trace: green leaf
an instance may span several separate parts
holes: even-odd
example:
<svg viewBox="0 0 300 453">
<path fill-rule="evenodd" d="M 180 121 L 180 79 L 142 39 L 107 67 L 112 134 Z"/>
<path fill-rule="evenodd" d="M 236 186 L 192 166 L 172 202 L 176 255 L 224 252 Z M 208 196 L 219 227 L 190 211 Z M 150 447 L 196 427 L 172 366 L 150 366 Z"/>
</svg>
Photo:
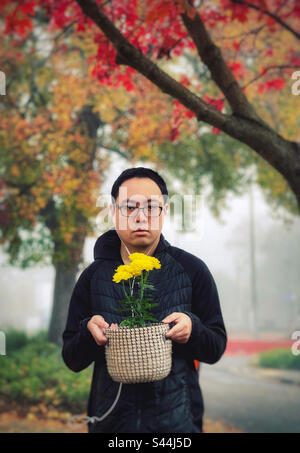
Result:
<svg viewBox="0 0 300 453">
<path fill-rule="evenodd" d="M 132 325 L 130 321 L 131 320 L 125 319 L 124 320 L 123 319 L 119 325 L 121 327 L 132 327 Z"/>
<path fill-rule="evenodd" d="M 151 304 L 147 304 L 147 308 L 151 308 L 160 305 L 157 303 L 153 303 Z"/>
<path fill-rule="evenodd" d="M 145 283 L 144 285 L 144 289 L 150 289 L 155 290 L 155 287 L 151 284 Z"/>
</svg>

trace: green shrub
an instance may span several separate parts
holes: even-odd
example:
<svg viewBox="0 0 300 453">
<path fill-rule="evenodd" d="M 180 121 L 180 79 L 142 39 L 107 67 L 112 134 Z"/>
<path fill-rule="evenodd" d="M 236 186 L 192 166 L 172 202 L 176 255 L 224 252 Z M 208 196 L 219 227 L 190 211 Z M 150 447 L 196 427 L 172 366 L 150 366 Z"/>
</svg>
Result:
<svg viewBox="0 0 300 453">
<path fill-rule="evenodd" d="M 276 349 L 260 352 L 262 353 L 257 354 L 256 358 L 256 362 L 258 366 L 264 367 L 284 369 L 291 369 L 300 370 L 300 355 L 294 355 L 290 349 L 284 348 L 276 348 Z"/>
<path fill-rule="evenodd" d="M 26 333 L 27 332 L 17 330 L 13 328 L 9 328 L 5 333 L 6 347 L 6 353 L 9 354 L 13 351 L 19 349 L 24 346 L 28 343 L 28 337 Z"/>
<path fill-rule="evenodd" d="M 68 369 L 63 360 L 61 354 L 61 348 L 45 340 L 46 337 L 45 332 L 40 332 L 31 338 L 27 337 L 26 340 L 20 334 L 19 338 L 23 338 L 24 344 L 21 347 L 21 342 L 11 342 L 12 348 L 6 356 L 0 356 L 0 395 L 9 401 L 11 400 L 24 405 L 40 404 L 80 413 L 86 410 L 90 386 L 92 371 L 92 366 L 79 373 L 75 373 Z M 14 333 L 14 339 L 19 337 Z"/>
<path fill-rule="evenodd" d="M 42 342 L 47 340 L 47 331 L 41 330 L 30 336 L 24 331 L 18 330 L 11 327 L 3 330 L 5 334 L 6 348 L 6 354 L 9 355 L 14 351 L 16 351 L 20 349 L 26 345 L 30 343 L 37 343 Z"/>
</svg>

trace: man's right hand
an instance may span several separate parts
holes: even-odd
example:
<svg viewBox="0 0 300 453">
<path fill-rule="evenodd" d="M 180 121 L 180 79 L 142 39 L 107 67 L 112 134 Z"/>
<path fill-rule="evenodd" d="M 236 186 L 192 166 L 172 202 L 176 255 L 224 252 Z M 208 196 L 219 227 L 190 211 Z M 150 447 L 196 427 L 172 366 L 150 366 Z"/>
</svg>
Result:
<svg viewBox="0 0 300 453">
<path fill-rule="evenodd" d="M 96 315 L 91 318 L 87 324 L 87 327 L 98 345 L 103 345 L 107 342 L 107 338 L 105 335 L 105 329 L 109 327 L 109 325 L 104 319 L 101 315 Z"/>
</svg>

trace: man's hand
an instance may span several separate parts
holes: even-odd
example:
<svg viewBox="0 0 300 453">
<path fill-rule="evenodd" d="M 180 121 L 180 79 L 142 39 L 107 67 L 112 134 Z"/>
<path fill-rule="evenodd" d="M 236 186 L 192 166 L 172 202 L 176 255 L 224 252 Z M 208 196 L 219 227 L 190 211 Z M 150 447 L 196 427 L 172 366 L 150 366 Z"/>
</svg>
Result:
<svg viewBox="0 0 300 453">
<path fill-rule="evenodd" d="M 105 335 L 105 329 L 109 327 L 109 325 L 104 319 L 101 315 L 96 315 L 91 318 L 87 324 L 87 327 L 98 345 L 103 345 L 107 342 L 107 338 Z"/>
<path fill-rule="evenodd" d="M 179 343 L 186 343 L 191 335 L 192 327 L 192 321 L 190 317 L 184 313 L 178 312 L 174 312 L 162 320 L 163 323 L 169 323 L 173 322 L 176 324 L 166 333 L 166 337 Z"/>
</svg>

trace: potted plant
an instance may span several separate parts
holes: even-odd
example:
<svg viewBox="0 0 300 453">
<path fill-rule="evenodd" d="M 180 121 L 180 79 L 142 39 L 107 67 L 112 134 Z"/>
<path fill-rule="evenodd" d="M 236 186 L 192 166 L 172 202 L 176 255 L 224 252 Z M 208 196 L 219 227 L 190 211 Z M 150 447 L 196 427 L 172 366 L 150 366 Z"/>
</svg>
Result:
<svg viewBox="0 0 300 453">
<path fill-rule="evenodd" d="M 125 298 L 120 301 L 119 311 L 128 312 L 129 316 L 122 320 L 117 329 L 110 328 L 106 329 L 107 342 L 105 346 L 105 352 L 108 371 L 114 381 L 126 383 L 151 382 L 164 378 L 170 373 L 172 362 L 172 342 L 164 336 L 169 329 L 170 325 L 159 322 L 152 315 L 149 309 L 159 304 L 150 302 L 154 299 L 145 295 L 145 290 L 155 290 L 154 286 L 147 281 L 150 272 L 156 269 L 160 269 L 161 265 L 158 259 L 141 253 L 134 253 L 129 255 L 130 265 L 120 265 L 115 271 L 113 281 L 117 284 L 122 283 Z M 138 290 L 136 296 L 134 292 L 134 284 L 138 284 Z M 128 281 L 129 291 L 125 289 L 124 281 Z"/>
</svg>

